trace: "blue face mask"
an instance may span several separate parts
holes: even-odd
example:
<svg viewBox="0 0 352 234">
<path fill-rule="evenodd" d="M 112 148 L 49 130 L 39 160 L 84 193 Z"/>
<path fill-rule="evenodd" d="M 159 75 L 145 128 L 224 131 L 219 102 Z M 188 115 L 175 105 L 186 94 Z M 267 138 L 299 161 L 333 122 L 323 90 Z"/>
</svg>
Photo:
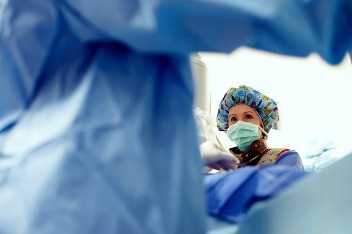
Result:
<svg viewBox="0 0 352 234">
<path fill-rule="evenodd" d="M 256 140 L 260 139 L 261 135 L 261 131 L 259 126 L 252 123 L 241 121 L 239 121 L 233 125 L 227 130 L 227 134 L 230 140 L 234 142 L 240 150 L 244 152 L 248 151 L 251 144 Z"/>
</svg>

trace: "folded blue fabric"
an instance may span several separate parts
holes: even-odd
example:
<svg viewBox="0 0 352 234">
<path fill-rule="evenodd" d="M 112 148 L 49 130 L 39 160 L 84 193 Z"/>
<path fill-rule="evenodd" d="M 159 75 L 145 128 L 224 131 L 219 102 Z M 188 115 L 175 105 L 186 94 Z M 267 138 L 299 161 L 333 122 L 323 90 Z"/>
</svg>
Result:
<svg viewBox="0 0 352 234">
<path fill-rule="evenodd" d="M 271 166 L 259 167 L 248 166 L 235 171 L 205 176 L 206 195 L 208 212 L 212 215 L 222 219 L 236 223 L 240 222 L 244 218 L 251 207 L 258 202 L 267 200 L 277 195 L 286 188 L 306 175 L 306 172 L 296 167 L 281 165 L 269 165 Z"/>
</svg>

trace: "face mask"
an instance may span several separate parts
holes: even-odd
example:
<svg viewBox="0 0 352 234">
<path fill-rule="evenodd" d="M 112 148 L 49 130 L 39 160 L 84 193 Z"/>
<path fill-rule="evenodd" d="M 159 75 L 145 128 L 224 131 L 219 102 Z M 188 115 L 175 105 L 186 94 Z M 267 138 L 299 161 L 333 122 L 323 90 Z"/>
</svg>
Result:
<svg viewBox="0 0 352 234">
<path fill-rule="evenodd" d="M 237 146 L 240 150 L 244 152 L 248 151 L 251 144 L 256 140 L 260 139 L 261 134 L 260 133 L 260 127 L 257 125 L 247 122 L 241 121 L 239 121 L 233 125 L 227 130 L 227 134 L 230 140 L 232 140 Z"/>
</svg>

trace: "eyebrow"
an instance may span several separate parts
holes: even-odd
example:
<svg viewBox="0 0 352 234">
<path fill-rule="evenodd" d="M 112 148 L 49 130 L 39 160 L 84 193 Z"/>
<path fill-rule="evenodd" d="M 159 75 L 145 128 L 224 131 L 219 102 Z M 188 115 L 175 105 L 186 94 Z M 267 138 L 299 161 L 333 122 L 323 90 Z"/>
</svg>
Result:
<svg viewBox="0 0 352 234">
<path fill-rule="evenodd" d="M 253 111 L 247 111 L 243 112 L 243 114 L 247 114 L 248 113 L 253 114 L 257 114 Z M 231 114 L 228 116 L 237 116 L 237 114 Z"/>
</svg>

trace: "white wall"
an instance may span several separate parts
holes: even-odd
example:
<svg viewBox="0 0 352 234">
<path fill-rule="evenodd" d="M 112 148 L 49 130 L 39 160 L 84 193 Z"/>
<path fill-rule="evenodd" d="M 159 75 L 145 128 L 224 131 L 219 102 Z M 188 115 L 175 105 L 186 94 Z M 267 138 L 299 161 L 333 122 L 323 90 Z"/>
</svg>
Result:
<svg viewBox="0 0 352 234">
<path fill-rule="evenodd" d="M 313 150 L 318 150 L 324 145 L 332 144 L 339 152 L 335 155 L 340 155 L 352 150 L 351 134 L 352 130 L 352 65 L 347 57 L 342 64 L 335 66 L 328 65 L 315 55 L 308 58 L 295 58 L 270 54 L 247 49 L 242 49 L 230 55 L 210 54 L 200 54 L 207 67 L 208 85 L 211 98 L 211 112 L 213 119 L 215 119 L 219 102 L 228 88 L 232 85 L 245 84 L 259 90 L 276 100 L 279 104 L 279 109 L 281 116 L 281 130 L 271 132 L 271 145 L 276 146 L 282 146 L 294 148 L 304 155 L 312 154 Z"/>
</svg>

